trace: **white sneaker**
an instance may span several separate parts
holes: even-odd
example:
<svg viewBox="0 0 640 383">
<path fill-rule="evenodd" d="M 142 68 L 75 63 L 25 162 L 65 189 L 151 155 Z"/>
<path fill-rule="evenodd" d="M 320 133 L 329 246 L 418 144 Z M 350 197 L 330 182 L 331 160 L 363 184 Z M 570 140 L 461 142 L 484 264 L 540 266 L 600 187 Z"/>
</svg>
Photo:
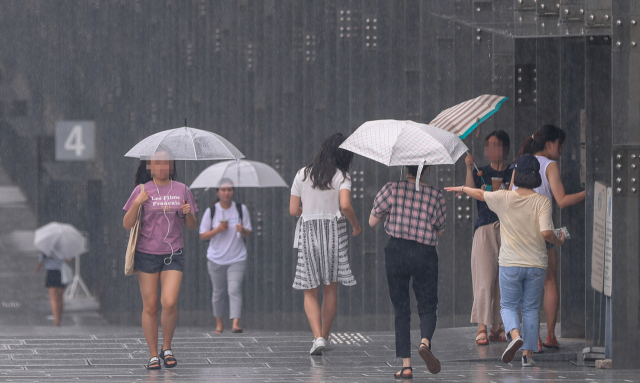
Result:
<svg viewBox="0 0 640 383">
<path fill-rule="evenodd" d="M 530 357 L 525 356 L 527 355 L 523 355 L 522 358 L 522 367 L 532 367 L 536 365 L 535 361 Z"/>
<path fill-rule="evenodd" d="M 506 363 L 510 363 L 514 358 L 517 351 L 522 347 L 523 343 L 523 339 L 520 337 L 517 338 L 512 340 L 505 350 L 502 355 L 502 362 Z"/>
<path fill-rule="evenodd" d="M 310 351 L 310 355 L 321 355 L 326 346 L 326 342 L 324 338 L 323 337 L 319 337 L 313 341 L 313 345 Z"/>
</svg>

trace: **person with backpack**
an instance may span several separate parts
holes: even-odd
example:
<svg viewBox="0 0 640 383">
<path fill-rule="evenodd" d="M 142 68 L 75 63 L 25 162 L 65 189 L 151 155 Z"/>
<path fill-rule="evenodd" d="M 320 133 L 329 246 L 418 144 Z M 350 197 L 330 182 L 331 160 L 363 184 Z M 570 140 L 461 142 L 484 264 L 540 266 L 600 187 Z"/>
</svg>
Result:
<svg viewBox="0 0 640 383">
<path fill-rule="evenodd" d="M 205 211 L 202 217 L 199 231 L 201 240 L 209 241 L 207 253 L 208 263 L 207 265 L 213 288 L 212 297 L 213 314 L 216 319 L 216 327 L 215 334 L 222 334 L 224 325 L 222 318 L 224 307 L 223 293 L 228 290 L 230 308 L 230 319 L 232 319 L 232 333 L 242 333 L 243 331 L 239 324 L 242 305 L 242 285 L 246 266 L 247 252 L 244 239 L 251 235 L 252 228 L 249 213 L 245 205 L 239 204 L 233 201 L 234 189 L 232 181 L 228 179 L 222 179 L 217 191 L 218 201 Z"/>
</svg>

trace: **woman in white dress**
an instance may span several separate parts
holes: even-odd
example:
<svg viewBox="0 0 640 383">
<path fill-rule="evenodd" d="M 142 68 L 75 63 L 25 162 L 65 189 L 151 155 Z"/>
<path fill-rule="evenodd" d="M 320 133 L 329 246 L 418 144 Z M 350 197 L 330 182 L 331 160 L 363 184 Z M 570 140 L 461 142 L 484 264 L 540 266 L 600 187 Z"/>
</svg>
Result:
<svg viewBox="0 0 640 383">
<path fill-rule="evenodd" d="M 314 338 L 310 355 L 319 355 L 325 347 L 337 309 L 337 287 L 339 282 L 349 287 L 356 284 L 348 262 L 348 244 L 347 219 L 352 226 L 352 235 L 357 236 L 361 231 L 350 198 L 351 181 L 348 170 L 353 157 L 352 153 L 338 147 L 347 138 L 339 132 L 325 139 L 318 154 L 310 164 L 298 171 L 292 185 L 290 201 L 290 215 L 299 217 L 294 240 L 294 247 L 298 249 L 298 261 L 293 288 L 304 290 L 304 306 Z M 321 308 L 318 301 L 319 285 L 323 285 L 323 302 Z"/>
</svg>

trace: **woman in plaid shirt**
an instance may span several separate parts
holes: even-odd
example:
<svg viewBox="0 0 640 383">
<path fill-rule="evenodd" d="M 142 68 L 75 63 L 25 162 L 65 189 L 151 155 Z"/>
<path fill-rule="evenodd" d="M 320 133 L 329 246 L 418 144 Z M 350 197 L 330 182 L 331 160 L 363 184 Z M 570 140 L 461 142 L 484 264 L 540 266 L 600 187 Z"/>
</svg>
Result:
<svg viewBox="0 0 640 383">
<path fill-rule="evenodd" d="M 440 363 L 431 352 L 431 341 L 436 325 L 438 266 L 438 259 L 436 251 L 437 237 L 444 233 L 446 217 L 446 207 L 443 193 L 438 189 L 423 183 L 426 171 L 422 173 L 419 191 L 415 190 L 416 177 L 418 166 L 407 166 L 408 174 L 406 180 L 387 183 L 379 192 L 375 198 L 369 221 L 371 228 L 377 225 L 387 216 L 384 226 L 386 231 L 391 237 L 385 249 L 385 264 L 390 296 L 395 312 L 396 357 L 403 358 L 403 369 L 394 375 L 397 378 L 412 378 L 412 372 L 410 354 L 410 307 L 409 284 L 412 278 L 415 295 L 418 302 L 418 311 L 420 319 L 421 341 L 419 353 L 431 373 L 436 374 L 441 371 Z"/>
</svg>

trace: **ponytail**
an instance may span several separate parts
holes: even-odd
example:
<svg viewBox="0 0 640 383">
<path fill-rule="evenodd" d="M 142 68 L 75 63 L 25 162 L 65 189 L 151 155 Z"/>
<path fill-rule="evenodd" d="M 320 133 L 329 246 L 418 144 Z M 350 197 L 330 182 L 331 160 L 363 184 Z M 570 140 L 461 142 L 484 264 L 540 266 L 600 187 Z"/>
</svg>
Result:
<svg viewBox="0 0 640 383">
<path fill-rule="evenodd" d="M 536 151 L 532 151 L 532 148 L 534 141 L 533 135 L 526 138 L 519 152 L 517 157 L 519 158 L 521 156 L 525 154 L 530 154 L 534 155 Z"/>
<path fill-rule="evenodd" d="M 534 155 L 544 149 L 547 142 L 555 142 L 557 139 L 562 146 L 566 137 L 566 135 L 563 130 L 551 124 L 543 126 L 531 136 L 527 137 L 522 146 L 518 155 L 518 158 L 524 154 L 530 154 Z"/>
</svg>

